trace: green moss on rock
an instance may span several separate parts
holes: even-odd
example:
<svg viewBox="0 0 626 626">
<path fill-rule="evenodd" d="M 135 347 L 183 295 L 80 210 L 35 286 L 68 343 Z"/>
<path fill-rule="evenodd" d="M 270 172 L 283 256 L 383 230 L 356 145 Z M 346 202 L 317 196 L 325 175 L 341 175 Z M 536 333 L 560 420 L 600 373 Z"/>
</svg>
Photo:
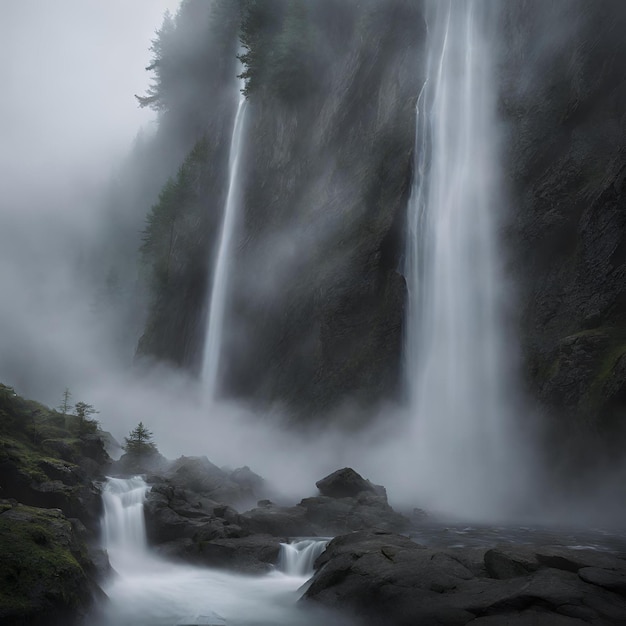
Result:
<svg viewBox="0 0 626 626">
<path fill-rule="evenodd" d="M 68 621 L 85 610 L 91 597 L 89 580 L 79 560 L 85 549 L 73 534 L 71 522 L 58 510 L 30 507 L 5 501 L 0 501 L 0 622 L 4 624 L 54 624 Z"/>
</svg>

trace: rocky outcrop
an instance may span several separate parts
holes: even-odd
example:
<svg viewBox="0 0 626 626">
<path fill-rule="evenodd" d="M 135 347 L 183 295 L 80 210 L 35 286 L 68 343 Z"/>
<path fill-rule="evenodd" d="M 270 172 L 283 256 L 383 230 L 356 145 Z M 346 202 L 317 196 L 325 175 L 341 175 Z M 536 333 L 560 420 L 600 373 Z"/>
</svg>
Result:
<svg viewBox="0 0 626 626">
<path fill-rule="evenodd" d="M 625 412 L 626 318 L 626 120 L 624 116 L 626 44 L 622 34 L 626 26 L 626 7 L 618 0 L 590 4 L 580 0 L 550 3 L 518 0 L 507 3 L 501 89 L 502 110 L 508 123 L 507 142 L 512 199 L 509 234 L 515 254 L 514 270 L 522 313 L 522 336 L 528 387 L 547 413 L 548 451 L 554 465 L 590 466 L 622 454 L 626 431 Z"/>
<path fill-rule="evenodd" d="M 386 497 L 386 492 L 384 487 L 375 485 L 361 476 L 351 468 L 344 468 L 334 472 L 315 483 L 321 495 L 333 498 L 355 497 L 362 493 L 369 493 Z"/>
<path fill-rule="evenodd" d="M 304 597 L 304 601 L 320 603 L 326 606 L 351 610 L 364 624 L 406 626 L 417 624 L 424 626 L 445 624 L 451 626 L 470 624 L 478 626 L 498 625 L 541 626 L 585 624 L 614 624 L 626 622 L 626 597 L 623 585 L 626 568 L 626 560 L 598 552 L 557 547 L 518 548 L 500 547 L 489 550 L 454 548 L 439 550 L 420 546 L 404 536 L 366 531 L 344 535 L 333 540 L 316 562 L 316 572 Z"/>
<path fill-rule="evenodd" d="M 104 596 L 97 584 L 98 571 L 94 563 L 87 555 L 87 548 L 81 538 L 80 522 L 70 522 L 58 509 L 45 509 L 26 506 L 7 500 L 0 500 L 0 622 L 8 626 L 20 626 L 26 624 L 34 626 L 58 626 L 75 623 L 86 614 L 95 596 Z"/>
<path fill-rule="evenodd" d="M 276 555 L 279 544 L 291 537 L 331 536 L 355 530 L 370 529 L 401 531 L 409 527 L 409 520 L 392 509 L 387 502 L 384 488 L 372 484 L 350 468 L 344 468 L 317 482 L 326 492 L 355 494 L 342 497 L 317 496 L 304 499 L 296 506 L 279 506 L 268 500 L 259 501 L 257 507 L 242 513 L 231 507 L 207 496 L 207 485 L 214 487 L 214 481 L 205 482 L 205 473 L 187 482 L 181 480 L 177 486 L 172 480 L 155 482 L 147 496 L 144 508 L 148 540 L 161 554 L 191 562 L 250 571 L 260 571 L 275 560 L 266 560 L 267 555 Z M 192 468 L 217 468 L 206 459 L 196 460 Z M 221 491 L 208 491 L 217 497 L 234 495 L 219 482 Z"/>
</svg>

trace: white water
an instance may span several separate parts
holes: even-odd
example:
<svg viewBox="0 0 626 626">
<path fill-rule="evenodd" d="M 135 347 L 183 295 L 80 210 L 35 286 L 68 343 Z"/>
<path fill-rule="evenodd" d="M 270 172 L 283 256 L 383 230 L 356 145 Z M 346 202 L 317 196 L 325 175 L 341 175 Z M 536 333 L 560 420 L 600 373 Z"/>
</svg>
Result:
<svg viewBox="0 0 626 626">
<path fill-rule="evenodd" d="M 209 399 L 214 400 L 219 390 L 219 368 L 224 328 L 224 323 L 228 293 L 228 279 L 232 267 L 234 237 L 241 196 L 240 169 L 244 135 L 246 104 L 246 97 L 241 92 L 233 129 L 229 157 L 229 174 L 227 198 L 224 209 L 217 256 L 215 261 L 205 339 L 202 376 Z"/>
<path fill-rule="evenodd" d="M 281 551 L 279 561 L 279 567 L 285 574 L 295 576 L 312 576 L 314 572 L 314 565 L 315 561 L 322 553 L 328 544 L 328 539 L 305 539 L 287 543 L 281 543 Z"/>
<path fill-rule="evenodd" d="M 406 368 L 413 427 L 414 479 L 420 506 L 480 517 L 500 512 L 512 491 L 519 468 L 512 434 L 511 387 L 502 305 L 504 297 L 503 256 L 497 243 L 498 212 L 504 208 L 497 138 L 494 34 L 497 3 L 486 0 L 429 0 L 427 5 L 428 39 L 427 81 L 418 99 L 414 186 L 409 204 L 405 270 L 409 291 L 406 348 Z"/>
<path fill-rule="evenodd" d="M 103 522 L 105 545 L 116 573 L 104 588 L 110 600 L 102 607 L 101 614 L 92 618 L 88 623 L 100 626 L 173 626 L 179 623 L 193 623 L 194 617 L 215 614 L 222 617 L 228 626 L 315 626 L 322 622 L 332 626 L 347 626 L 347 622 L 326 613 L 301 610 L 295 605 L 300 595 L 298 590 L 307 580 L 307 575 L 290 575 L 279 572 L 257 577 L 232 574 L 222 571 L 176 564 L 157 558 L 146 547 L 143 508 L 143 501 L 147 486 L 141 477 L 129 479 L 109 479 L 103 492 L 104 510 Z"/>
</svg>

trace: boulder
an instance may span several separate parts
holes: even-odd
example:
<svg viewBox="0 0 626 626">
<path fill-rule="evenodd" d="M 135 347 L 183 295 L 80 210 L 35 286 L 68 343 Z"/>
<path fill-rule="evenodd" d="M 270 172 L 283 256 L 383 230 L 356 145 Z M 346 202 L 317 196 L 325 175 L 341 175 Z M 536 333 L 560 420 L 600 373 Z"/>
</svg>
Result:
<svg viewBox="0 0 626 626">
<path fill-rule="evenodd" d="M 347 497 L 337 498 L 322 496 L 303 499 L 299 505 L 306 511 L 305 516 L 307 521 L 314 526 L 316 535 L 335 535 L 364 529 L 401 532 L 410 526 L 410 520 L 393 510 L 387 503 L 386 497 L 363 491 L 356 497 Z"/>
<path fill-rule="evenodd" d="M 188 457 L 182 456 L 171 464 L 164 475 L 174 486 L 204 495 L 218 502 L 233 505 L 239 505 L 255 501 L 256 499 L 250 486 L 237 482 L 221 469 L 209 461 L 206 456 L 198 457 Z M 253 479 L 242 470 L 237 476 L 244 484 L 246 478 Z"/>
<path fill-rule="evenodd" d="M 361 475 L 351 468 L 344 468 L 336 471 L 315 483 L 321 495 L 333 498 L 355 497 L 364 492 L 374 494 L 386 498 L 386 491 L 384 487 L 372 484 L 369 480 L 364 479 Z"/>
<path fill-rule="evenodd" d="M 263 494 L 266 487 L 264 479 L 253 471 L 247 466 L 243 466 L 228 473 L 229 479 L 239 485 L 244 489 L 252 493 L 257 498 Z"/>
<path fill-rule="evenodd" d="M 2 582 L 0 590 L 0 623 L 9 626 L 23 624 L 38 626 L 52 626 L 70 624 L 87 613 L 94 595 L 104 596 L 96 582 L 97 568 L 87 556 L 87 549 L 73 525 L 59 509 L 45 509 L 27 506 L 6 500 L 0 500 L 0 578 Z"/>
<path fill-rule="evenodd" d="M 307 536 L 313 536 L 317 534 L 317 526 L 307 518 L 307 511 L 303 506 L 299 505 L 292 507 L 282 507 L 269 503 L 248 511 L 241 516 L 244 526 L 249 532 L 284 537 Z"/>
<path fill-rule="evenodd" d="M 421 625 L 514 624 L 521 626 L 536 624 L 626 623 L 626 600 L 622 594 L 626 561 L 611 555 L 551 546 L 536 548 L 525 547 L 511 548 L 498 547 L 483 552 L 484 567 L 476 563 L 477 550 L 473 548 L 439 550 L 418 545 L 406 537 L 389 533 L 364 531 L 335 538 L 316 562 L 316 572 L 305 594 L 303 602 L 313 601 L 331 607 L 349 609 L 367 624 Z M 605 567 L 577 567 L 587 561 L 603 563 Z M 578 573 L 571 571 L 575 564 Z"/>
<path fill-rule="evenodd" d="M 192 538 L 201 533 L 204 539 L 243 536 L 249 533 L 243 529 L 239 514 L 234 509 L 184 489 L 165 483 L 161 483 L 153 486 L 146 496 L 144 511 L 148 541 L 154 545 L 186 538 Z"/>
<path fill-rule="evenodd" d="M 200 565 L 245 573 L 256 574 L 266 573 L 273 570 L 279 556 L 281 542 L 287 539 L 263 535 L 240 538 L 213 538 L 206 540 L 199 535 L 193 538 L 180 539 L 162 544 L 157 549 L 157 553 L 164 557 Z"/>
</svg>

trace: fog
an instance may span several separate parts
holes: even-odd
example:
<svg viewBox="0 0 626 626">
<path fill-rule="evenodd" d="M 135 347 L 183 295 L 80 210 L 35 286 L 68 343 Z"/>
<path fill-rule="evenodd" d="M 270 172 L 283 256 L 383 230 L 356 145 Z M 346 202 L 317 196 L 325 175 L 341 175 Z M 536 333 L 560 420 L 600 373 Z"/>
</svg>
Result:
<svg viewBox="0 0 626 626">
<path fill-rule="evenodd" d="M 133 94 L 144 94 L 151 76 L 144 69 L 150 61 L 150 43 L 166 9 L 175 12 L 178 2 L 171 0 L 65 0 L 53 3 L 30 0 L 15 2 L 1 0 L 0 51 L 8 62 L 0 69 L 4 96 L 0 101 L 0 219 L 0 284 L 3 288 L 0 309 L 0 379 L 21 394 L 53 406 L 59 405 L 64 388 L 70 388 L 74 401 L 82 400 L 94 405 L 103 428 L 120 440 L 141 419 L 153 430 L 159 450 L 168 457 L 205 454 L 217 464 L 247 465 L 278 482 L 289 493 L 305 495 L 314 491 L 314 480 L 344 464 L 359 466 L 357 440 L 350 453 L 341 438 L 320 433 L 320 439 L 306 445 L 270 426 L 272 415 L 262 419 L 235 405 L 209 406 L 197 382 L 162 365 L 148 371 L 134 367 L 111 346 L 111 327 L 94 305 L 98 286 L 89 283 L 83 270 L 93 246 L 98 245 L 103 194 L 141 127 L 150 133 L 156 124 L 153 112 L 139 108 Z"/>
<path fill-rule="evenodd" d="M 6 61 L 0 69 L 3 96 L 0 101 L 0 382 L 14 386 L 18 393 L 53 406 L 60 404 L 64 388 L 69 387 L 74 398 L 94 405 L 103 428 L 120 440 L 141 420 L 154 432 L 155 442 L 164 456 L 207 455 L 216 465 L 249 466 L 294 499 L 314 493 L 314 480 L 348 464 L 373 481 L 387 486 L 391 500 L 407 507 L 421 505 L 414 498 L 414 446 L 403 430 L 407 419 L 396 406 L 383 406 L 376 424 L 358 434 L 316 427 L 300 436 L 282 429 L 284 414 L 279 408 L 263 416 L 235 403 L 213 403 L 196 380 L 165 365 L 132 366 L 133 342 L 121 352 L 113 339 L 114 323 L 98 304 L 99 285 L 91 283 L 85 267 L 93 262 L 92 253 L 101 242 L 103 195 L 142 127 L 149 134 L 155 127 L 154 113 L 138 107 L 133 94 L 144 94 L 149 82 L 150 43 L 166 9 L 175 12 L 178 2 L 171 0 L 12 0 L 0 0 L 0 52 Z M 281 283 L 279 272 L 290 264 L 283 260 L 303 256 L 291 230 L 278 234 L 263 276 L 268 283 L 257 282 L 249 288 L 264 290 Z M 509 492 L 494 508 L 483 508 L 482 517 L 537 518 L 546 513 L 547 496 L 538 493 L 532 503 Z M 360 408 L 348 405 L 337 409 L 337 423 L 348 423 Z M 569 503 L 556 502 L 553 519 L 573 518 Z M 475 518 L 481 517 L 481 501 L 469 506 Z M 297 241 L 312 235 L 305 225 L 294 225 L 306 232 Z M 601 502 L 610 500 L 612 492 L 608 486 Z M 530 455 L 524 462 L 532 466 L 537 460 Z M 579 521 L 591 507 L 582 506 Z M 324 239 L 316 232 L 316 245 Z"/>
</svg>

